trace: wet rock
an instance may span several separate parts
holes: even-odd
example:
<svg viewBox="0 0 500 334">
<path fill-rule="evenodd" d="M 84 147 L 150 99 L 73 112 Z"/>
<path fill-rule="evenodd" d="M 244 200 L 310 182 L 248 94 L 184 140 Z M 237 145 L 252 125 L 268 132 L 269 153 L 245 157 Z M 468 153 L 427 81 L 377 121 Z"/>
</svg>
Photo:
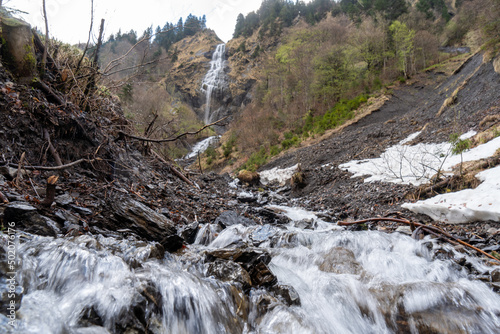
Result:
<svg viewBox="0 0 500 334">
<path fill-rule="evenodd" d="M 272 291 L 277 295 L 283 298 L 287 305 L 291 306 L 294 305 L 301 305 L 300 297 L 296 290 L 291 286 L 278 284 L 272 288 Z"/>
<path fill-rule="evenodd" d="M 217 224 L 203 224 L 196 235 L 196 238 L 194 243 L 203 245 L 207 245 L 213 241 L 221 230 L 222 230 L 221 226 Z"/>
<path fill-rule="evenodd" d="M 491 272 L 491 280 L 492 282 L 496 282 L 496 283 L 500 282 L 500 269 L 496 269 Z"/>
<path fill-rule="evenodd" d="M 57 227 L 54 230 L 53 221 L 39 214 L 36 208 L 27 203 L 21 202 L 15 202 L 8 204 L 4 211 L 4 222 L 15 222 L 15 228 L 30 233 L 46 236 L 51 236 L 55 237 L 60 231 Z"/>
<path fill-rule="evenodd" d="M 240 224 L 244 226 L 250 226 L 255 225 L 255 222 L 250 219 L 247 218 L 239 215 L 237 212 L 233 211 L 225 211 L 215 220 L 215 224 L 216 224 L 220 225 L 223 229 L 233 225 Z"/>
<path fill-rule="evenodd" d="M 397 232 L 408 235 L 412 235 L 413 232 L 412 231 L 410 226 L 398 226 L 395 231 L 396 232 Z"/>
<path fill-rule="evenodd" d="M 189 244 L 193 244 L 195 242 L 196 238 L 199 228 L 199 224 L 196 222 L 193 223 L 188 225 L 182 228 L 180 232 L 180 234 L 185 241 Z"/>
<path fill-rule="evenodd" d="M 160 244 L 164 247 L 166 251 L 170 252 L 174 252 L 183 247 L 184 242 L 183 238 L 178 235 L 174 234 L 176 235 L 171 235 L 167 236 L 160 241 Z"/>
<path fill-rule="evenodd" d="M 263 208 L 258 207 L 254 208 L 251 208 L 251 212 L 254 214 L 259 216 L 262 220 L 263 224 L 275 224 L 282 225 L 290 223 L 290 219 L 284 215 L 280 213 L 267 208 Z"/>
<path fill-rule="evenodd" d="M 208 274 L 212 275 L 225 282 L 236 282 L 242 285 L 243 289 L 247 289 L 252 286 L 252 282 L 249 273 L 239 264 L 231 260 L 227 260 L 217 259 L 217 260 L 209 264 L 208 270 Z"/>
<path fill-rule="evenodd" d="M 113 226 L 103 226 L 103 227 L 116 230 L 122 228 L 127 228 L 131 230 L 139 236 L 147 240 L 160 242 L 165 249 L 169 251 L 175 251 L 182 246 L 181 238 L 177 235 L 177 231 L 172 222 L 164 216 L 154 211 L 145 205 L 130 198 L 124 197 L 123 198 L 117 197 L 109 201 L 109 205 L 112 214 L 111 218 L 113 222 L 106 222 L 103 224 L 113 224 Z"/>
<path fill-rule="evenodd" d="M 238 193 L 237 196 L 238 201 L 245 203 L 257 202 L 257 199 L 252 193 L 243 191 L 243 192 Z"/>
<path fill-rule="evenodd" d="M 262 262 L 258 262 L 257 264 L 251 266 L 247 265 L 245 267 L 249 267 L 248 271 L 250 275 L 253 285 L 262 286 L 271 286 L 276 284 L 278 280 L 274 274 L 270 270 L 267 265 Z"/>
<path fill-rule="evenodd" d="M 273 237 L 277 233 L 276 229 L 269 225 L 263 225 L 255 230 L 251 233 L 250 238 L 254 241 L 254 245 L 256 246 L 265 241 L 268 240 Z"/>
<path fill-rule="evenodd" d="M 361 270 L 361 266 L 356 260 L 354 253 L 350 250 L 345 248 L 339 247 L 333 248 L 321 258 L 316 261 L 318 265 L 319 269 L 325 272 L 330 272 L 340 274 L 359 274 Z"/>
</svg>

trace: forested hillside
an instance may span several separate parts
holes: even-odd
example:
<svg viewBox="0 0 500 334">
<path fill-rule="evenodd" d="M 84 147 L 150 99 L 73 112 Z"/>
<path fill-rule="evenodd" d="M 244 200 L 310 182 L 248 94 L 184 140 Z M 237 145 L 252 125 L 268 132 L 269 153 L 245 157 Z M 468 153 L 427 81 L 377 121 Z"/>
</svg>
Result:
<svg viewBox="0 0 500 334">
<path fill-rule="evenodd" d="M 243 15 L 239 15 L 231 45 L 240 46 L 237 50 L 239 56 L 254 61 L 258 59 L 260 68 L 252 72 L 257 78 L 253 102 L 244 109 L 227 137 L 234 149 L 226 147 L 224 156 L 233 164 L 235 157 L 240 162 L 251 156 L 243 168 L 254 169 L 281 151 L 294 146 L 300 146 L 302 141 L 322 134 L 329 129 L 337 127 L 354 116 L 354 110 L 370 98 L 384 94 L 391 94 L 391 85 L 403 85 L 420 72 L 438 66 L 441 61 L 458 55 L 456 47 L 465 46 L 464 50 L 474 52 L 481 48 L 495 55 L 498 49 L 500 25 L 498 17 L 499 3 L 495 0 L 486 0 L 454 2 L 419 0 L 415 2 L 395 1 L 339 1 L 317 0 L 309 3 L 274 0 L 265 0 L 258 11 Z"/>
</svg>

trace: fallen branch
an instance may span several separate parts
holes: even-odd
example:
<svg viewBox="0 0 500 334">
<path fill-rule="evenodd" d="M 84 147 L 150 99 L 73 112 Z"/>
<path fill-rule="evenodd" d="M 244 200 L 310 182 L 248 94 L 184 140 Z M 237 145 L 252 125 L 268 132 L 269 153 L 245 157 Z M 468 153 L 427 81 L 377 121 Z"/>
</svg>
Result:
<svg viewBox="0 0 500 334">
<path fill-rule="evenodd" d="M 22 179 L 22 167 L 23 167 L 26 154 L 24 151 L 21 156 L 20 161 L 18 167 L 15 183 L 16 187 L 19 187 L 19 184 Z"/>
<path fill-rule="evenodd" d="M 39 88 L 40 89 L 48 96 L 53 98 L 58 105 L 66 105 L 65 101 L 46 84 L 43 82 L 39 80 L 35 80 L 32 84 L 35 88 Z"/>
<path fill-rule="evenodd" d="M 128 134 L 122 131 L 119 131 L 119 138 L 116 140 L 120 139 L 120 137 L 125 136 L 134 139 L 149 142 L 159 143 L 170 142 L 175 141 L 187 135 L 195 135 L 199 133 L 208 127 L 215 125 L 221 122 L 229 117 L 230 116 L 226 116 L 226 117 L 212 123 L 206 125 L 196 131 L 192 132 L 186 132 L 179 135 L 175 137 L 164 139 L 154 139 L 136 136 L 134 135 Z"/>
<path fill-rule="evenodd" d="M 436 233 L 444 236 L 462 245 L 472 249 L 500 263 L 500 260 L 496 258 L 490 254 L 463 241 L 434 226 L 411 222 L 405 219 L 392 218 L 388 217 L 376 217 L 372 218 L 350 222 L 341 221 L 336 224 L 342 226 L 346 226 L 371 222 L 390 221 L 394 222 L 403 223 L 411 226 L 412 225 L 426 229 L 430 230 Z"/>
<path fill-rule="evenodd" d="M 48 143 L 48 148 L 53 157 L 55 161 L 57 166 L 59 166 L 63 165 L 62 161 L 58 153 L 55 148 L 52 144 L 50 139 L 50 135 L 47 129 L 44 129 L 44 136 Z"/>
<path fill-rule="evenodd" d="M 97 158 L 93 159 L 80 159 L 70 163 L 63 165 L 53 167 L 41 166 L 26 166 L 22 167 L 25 169 L 32 170 L 44 170 L 49 171 L 60 170 L 68 168 L 74 166 L 83 162 L 93 163 L 95 161 L 100 161 L 103 159 Z M 16 168 L 20 165 L 14 164 L 9 164 L 9 166 Z"/>
</svg>

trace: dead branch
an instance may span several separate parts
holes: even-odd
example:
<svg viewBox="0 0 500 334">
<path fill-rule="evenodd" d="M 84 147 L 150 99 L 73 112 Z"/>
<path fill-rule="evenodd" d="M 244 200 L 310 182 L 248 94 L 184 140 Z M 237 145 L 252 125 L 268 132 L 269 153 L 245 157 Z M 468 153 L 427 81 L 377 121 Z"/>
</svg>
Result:
<svg viewBox="0 0 500 334">
<path fill-rule="evenodd" d="M 33 42 L 37 50 L 42 53 L 46 52 L 45 47 L 45 46 L 41 40 L 35 29 L 33 27 L 32 31 L 33 37 Z M 46 59 L 46 65 L 50 65 L 51 70 L 52 70 L 57 73 L 56 74 L 60 75 L 60 71 L 55 61 L 51 55 L 47 52 Z"/>
<path fill-rule="evenodd" d="M 86 52 L 87 52 L 91 37 L 92 30 L 93 26 L 93 18 L 94 14 L 93 5 L 93 0 L 91 0 L 91 19 L 88 38 L 86 45 L 84 49 L 81 57 L 78 62 L 75 72 L 78 73 L 82 62 L 85 57 Z"/>
<path fill-rule="evenodd" d="M 43 13 L 45 24 L 45 46 L 43 51 L 42 60 L 42 65 L 41 63 L 42 69 L 42 77 L 45 76 L 46 63 L 48 50 L 49 40 L 49 36 L 48 19 L 46 9 L 46 2 L 47 1 L 43 0 Z"/>
<path fill-rule="evenodd" d="M 52 175 L 47 180 L 46 192 L 46 196 L 44 200 L 40 204 L 47 207 L 50 207 L 54 201 L 55 197 L 56 184 L 58 180 L 58 176 Z"/>
<path fill-rule="evenodd" d="M 44 136 L 48 143 L 48 148 L 53 157 L 55 161 L 57 166 L 61 166 L 63 165 L 60 157 L 58 153 L 52 144 L 50 139 L 50 135 L 47 129 L 44 129 Z"/>
<path fill-rule="evenodd" d="M 120 61 L 126 57 L 139 45 L 145 41 L 148 40 L 157 35 L 163 33 L 170 31 L 176 28 L 177 27 L 173 27 L 173 28 L 161 31 L 157 33 L 155 33 L 151 35 L 150 36 L 146 35 L 138 41 L 123 55 L 115 59 L 110 61 L 105 67 L 103 73 L 103 74 L 110 75 L 107 73 L 120 64 Z"/>
<path fill-rule="evenodd" d="M 370 218 L 362 220 L 351 222 L 341 221 L 336 224 L 341 226 L 345 226 L 365 223 L 370 222 L 390 221 L 407 224 L 411 226 L 412 224 L 415 226 L 424 228 L 432 231 L 456 242 L 464 246 L 472 249 L 490 258 L 500 262 L 500 260 L 496 258 L 490 254 L 463 241 L 440 229 L 434 226 L 417 223 L 410 222 L 409 220 L 403 219 L 394 218 L 386 217 L 373 217 L 375 218 Z"/>
<path fill-rule="evenodd" d="M 71 167 L 72 167 L 83 162 L 92 163 L 96 161 L 100 161 L 103 160 L 99 158 L 91 159 L 87 159 L 83 158 L 67 164 L 59 166 L 52 167 L 42 166 L 24 166 L 24 169 L 33 170 L 41 170 L 52 171 L 65 169 Z M 14 164 L 9 164 L 9 166 L 16 168 L 20 165 Z"/>
<path fill-rule="evenodd" d="M 18 186 L 19 188 L 19 182 L 21 181 L 22 177 L 22 169 L 24 162 L 26 154 L 24 151 L 21 156 L 20 161 L 18 167 L 15 183 L 17 188 Z"/>
<path fill-rule="evenodd" d="M 58 105 L 65 105 L 66 103 L 63 99 L 46 84 L 40 80 L 34 80 L 32 83 L 33 86 L 40 89 L 49 97 L 53 98 Z"/>
<path fill-rule="evenodd" d="M 124 136 L 134 139 L 149 142 L 157 143 L 172 142 L 178 140 L 183 137 L 187 135 L 195 135 L 199 133 L 208 127 L 215 125 L 223 121 L 229 117 L 230 116 L 226 116 L 226 117 L 212 123 L 206 125 L 196 131 L 192 132 L 186 132 L 172 138 L 162 139 L 154 139 L 136 136 L 129 134 L 126 133 L 122 131 L 119 131 L 119 137 L 120 139 L 123 135 Z"/>
</svg>

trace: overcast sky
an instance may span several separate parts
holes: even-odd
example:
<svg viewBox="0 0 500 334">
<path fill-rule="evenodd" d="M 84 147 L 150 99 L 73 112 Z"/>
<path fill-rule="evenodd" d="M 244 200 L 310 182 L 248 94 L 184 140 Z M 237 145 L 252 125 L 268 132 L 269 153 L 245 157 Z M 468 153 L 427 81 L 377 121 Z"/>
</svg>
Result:
<svg viewBox="0 0 500 334">
<path fill-rule="evenodd" d="M 127 0 L 94 0 L 94 36 L 97 36 L 101 18 L 105 18 L 105 36 L 116 33 L 120 27 L 123 33 L 134 29 L 140 36 L 148 26 L 153 25 L 153 31 L 158 25 L 162 27 L 167 22 L 176 23 L 181 16 L 184 20 L 190 13 L 196 16 L 206 15 L 207 21 L 207 27 L 213 29 L 222 40 L 227 41 L 232 38 L 238 13 L 246 14 L 259 8 L 262 0 L 141 0 L 137 1 Z M 50 36 L 72 44 L 87 41 L 90 22 L 90 14 L 91 0 L 46 0 L 46 4 Z M 5 6 L 25 11 L 30 14 L 20 15 L 33 26 L 38 27 L 41 31 L 45 32 L 42 10 L 42 0 L 3 0 Z"/>
</svg>

